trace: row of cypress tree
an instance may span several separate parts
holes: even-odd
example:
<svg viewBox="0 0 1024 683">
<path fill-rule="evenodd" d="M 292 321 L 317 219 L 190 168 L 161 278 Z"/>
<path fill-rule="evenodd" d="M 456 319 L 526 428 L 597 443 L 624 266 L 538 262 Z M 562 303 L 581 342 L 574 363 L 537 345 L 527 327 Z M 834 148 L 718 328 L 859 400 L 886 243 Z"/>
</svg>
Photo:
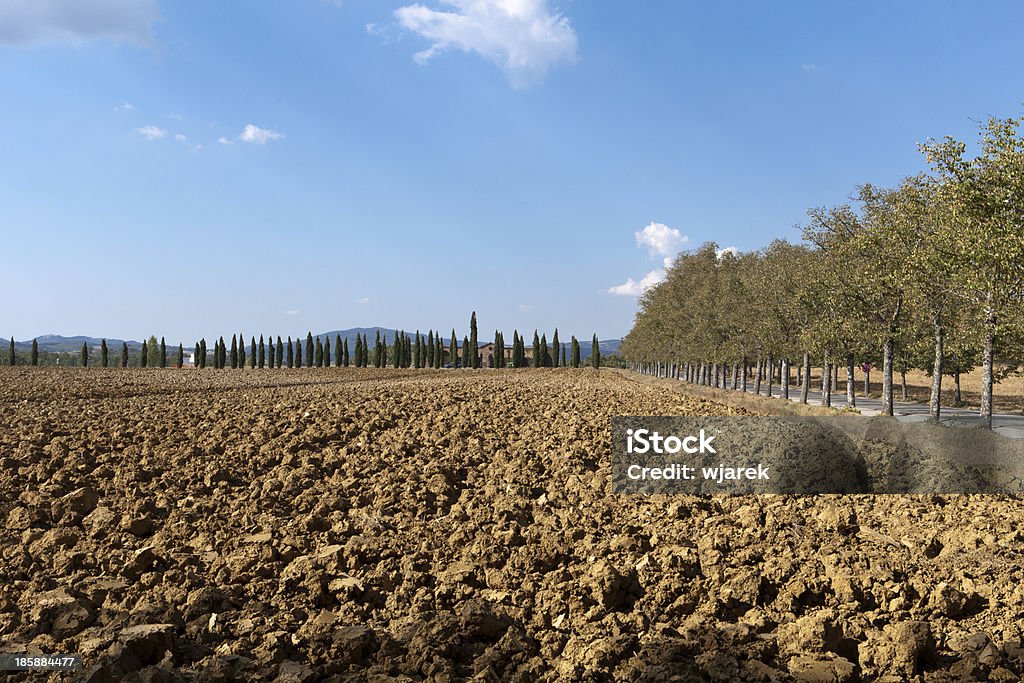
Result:
<svg viewBox="0 0 1024 683">
<path fill-rule="evenodd" d="M 453 328 L 447 350 L 439 332 L 430 329 L 425 337 L 417 330 L 413 337 L 400 330 L 390 345 L 378 329 L 372 349 L 366 334 L 356 334 L 354 355 L 350 356 L 348 340 L 334 335 L 333 366 L 348 367 L 441 368 L 448 364 L 454 367 L 481 368 L 483 360 L 479 350 L 477 320 L 473 311 L 470 322 L 470 333 L 460 343 Z M 222 336 L 216 340 L 211 355 L 204 337 L 195 343 L 194 361 L 197 368 L 206 368 L 210 361 L 214 369 L 275 368 L 328 367 L 332 364 L 332 349 L 329 337 L 323 340 L 307 332 L 304 352 L 302 340 L 270 335 L 250 338 L 248 355 L 243 334 L 232 335 L 230 349 Z M 507 364 L 514 368 L 531 367 L 581 367 L 580 346 L 576 337 L 571 338 L 569 358 L 555 329 L 550 347 L 546 335 L 534 332 L 531 357 L 527 356 L 524 338 L 515 329 L 510 355 L 506 350 L 503 333 L 496 330 L 493 351 L 488 360 L 490 367 Z M 150 336 L 142 345 L 139 357 L 139 367 L 168 367 L 168 350 L 165 340 Z M 100 349 L 100 366 L 108 368 L 110 359 L 107 344 L 103 338 Z M 128 343 L 122 342 L 119 364 L 121 368 L 129 367 Z M 81 366 L 88 366 L 91 352 L 84 341 L 80 353 Z M 179 343 L 173 367 L 180 368 L 184 365 L 184 347 Z M 594 335 L 591 365 L 600 367 L 600 353 Z M 30 365 L 39 365 L 38 343 L 33 339 Z M 16 359 L 13 336 L 9 348 L 9 364 L 14 366 Z"/>
</svg>

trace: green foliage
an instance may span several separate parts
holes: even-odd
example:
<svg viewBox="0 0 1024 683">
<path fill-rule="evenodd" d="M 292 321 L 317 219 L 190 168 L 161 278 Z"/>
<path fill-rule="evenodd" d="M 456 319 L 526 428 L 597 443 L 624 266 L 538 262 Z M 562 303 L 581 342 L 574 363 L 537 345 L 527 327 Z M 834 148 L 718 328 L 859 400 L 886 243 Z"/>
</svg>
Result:
<svg viewBox="0 0 1024 683">
<path fill-rule="evenodd" d="M 592 341 L 591 361 L 593 368 L 598 369 L 601 367 L 601 356 L 598 338 L 594 333 Z"/>
<path fill-rule="evenodd" d="M 81 349 L 81 367 L 88 367 L 89 355 L 89 350 L 86 342 L 83 342 Z"/>
<path fill-rule="evenodd" d="M 122 342 L 121 354 L 120 359 L 120 368 L 128 368 L 129 351 L 128 346 L 126 342 Z"/>
</svg>

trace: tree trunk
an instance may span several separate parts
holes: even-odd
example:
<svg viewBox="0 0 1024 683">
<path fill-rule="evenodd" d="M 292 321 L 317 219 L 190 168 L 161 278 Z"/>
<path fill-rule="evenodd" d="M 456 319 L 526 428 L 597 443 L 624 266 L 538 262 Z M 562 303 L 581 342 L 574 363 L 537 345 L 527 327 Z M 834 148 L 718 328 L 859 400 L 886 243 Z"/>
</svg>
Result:
<svg viewBox="0 0 1024 683">
<path fill-rule="evenodd" d="M 983 351 L 982 382 L 979 417 L 981 426 L 986 429 L 992 429 L 993 403 L 993 383 L 994 341 L 994 334 L 992 330 L 992 325 L 988 325 L 985 334 Z M 994 319 L 990 318 L 990 323 L 994 323 Z"/>
<path fill-rule="evenodd" d="M 800 402 L 804 404 L 808 403 L 810 377 L 810 354 L 806 351 L 804 354 L 801 372 L 802 376 L 801 391 L 801 397 Z"/>
<path fill-rule="evenodd" d="M 790 362 L 788 357 L 782 360 L 782 374 L 781 378 L 782 388 L 782 397 L 787 400 L 790 398 Z"/>
<path fill-rule="evenodd" d="M 828 353 L 826 352 L 822 370 L 822 392 L 821 405 L 825 407 L 831 407 L 831 391 L 833 375 L 832 372 L 832 365 Z"/>
<path fill-rule="evenodd" d="M 758 357 L 756 364 L 756 371 L 754 393 L 760 395 L 761 390 L 762 378 L 762 369 L 763 365 L 760 357 Z"/>
<path fill-rule="evenodd" d="M 957 368 L 954 372 L 954 386 L 953 401 L 955 406 L 960 406 L 962 402 L 962 398 L 960 378 L 960 372 Z"/>
<path fill-rule="evenodd" d="M 855 389 L 854 366 L 853 352 L 847 351 L 846 356 L 846 371 L 847 375 L 846 400 L 847 407 L 856 408 Z"/>
<path fill-rule="evenodd" d="M 773 397 L 773 387 L 775 376 L 775 368 L 774 355 L 770 354 L 767 362 L 769 370 L 768 375 L 768 382 L 767 391 L 768 397 Z"/>
<path fill-rule="evenodd" d="M 888 338 L 884 341 L 883 356 L 882 415 L 893 416 L 893 369 L 894 339 Z"/>
<path fill-rule="evenodd" d="M 732 385 L 731 387 L 733 391 L 736 391 L 738 387 L 738 377 L 739 367 L 737 363 L 733 363 L 732 368 Z"/>
<path fill-rule="evenodd" d="M 870 368 L 865 368 L 864 387 L 864 394 L 865 398 L 868 398 L 870 393 Z"/>
<path fill-rule="evenodd" d="M 748 389 L 748 360 L 746 356 L 743 356 L 741 360 L 741 389 L 743 393 L 747 393 Z"/>
<path fill-rule="evenodd" d="M 902 366 L 900 371 L 901 377 L 901 394 L 903 402 L 907 402 L 909 397 L 908 396 L 908 390 L 906 376 L 906 368 Z"/>
</svg>

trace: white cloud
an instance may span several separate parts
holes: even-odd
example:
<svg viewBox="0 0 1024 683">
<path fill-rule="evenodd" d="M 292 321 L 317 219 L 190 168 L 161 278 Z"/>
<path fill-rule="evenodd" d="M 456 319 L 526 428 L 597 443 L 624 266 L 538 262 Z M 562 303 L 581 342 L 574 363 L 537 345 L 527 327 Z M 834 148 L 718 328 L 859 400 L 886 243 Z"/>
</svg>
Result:
<svg viewBox="0 0 1024 683">
<path fill-rule="evenodd" d="M 735 257 L 739 254 L 738 248 L 734 246 L 730 246 L 716 251 L 716 258 L 721 259 L 726 253 L 730 254 Z"/>
<path fill-rule="evenodd" d="M 635 240 L 638 247 L 647 248 L 649 257 L 653 259 L 660 258 L 664 268 L 650 271 L 638 281 L 630 277 L 624 283 L 610 287 L 607 291 L 611 294 L 625 296 L 638 296 L 648 289 L 658 284 L 664 280 L 666 275 L 665 269 L 670 268 L 680 250 L 688 241 L 688 237 L 681 234 L 679 230 L 653 221 L 642 229 L 634 233 Z"/>
<path fill-rule="evenodd" d="M 816 64 L 810 63 L 806 63 L 801 65 L 801 70 L 811 72 L 816 71 L 823 71 L 824 67 Z"/>
<path fill-rule="evenodd" d="M 517 308 L 521 312 L 528 312 L 534 310 L 535 306 L 528 304 L 519 304 Z"/>
<path fill-rule="evenodd" d="M 671 228 L 666 225 L 653 221 L 635 234 L 636 244 L 641 247 L 647 246 L 651 257 L 667 257 L 671 259 L 682 247 L 688 241 L 688 237 L 681 234 L 679 230 Z"/>
<path fill-rule="evenodd" d="M 225 137 L 222 136 L 218 138 L 217 142 L 223 145 L 231 145 L 234 143 L 233 142 Z"/>
<path fill-rule="evenodd" d="M 114 111 L 119 112 L 132 111 L 137 109 L 131 102 L 125 101 L 114 107 Z"/>
<path fill-rule="evenodd" d="M 578 50 L 577 34 L 566 17 L 548 7 L 548 0 L 439 0 L 452 11 L 440 11 L 417 4 L 403 6 L 395 11 L 395 16 L 402 27 L 431 41 L 430 47 L 414 54 L 416 63 L 425 64 L 433 57 L 452 48 L 476 53 L 501 67 L 512 87 L 526 87 L 541 81 L 552 66 L 576 62 Z"/>
<path fill-rule="evenodd" d="M 151 141 L 162 139 L 167 136 L 167 131 L 151 124 L 146 126 L 134 129 L 135 133 L 144 137 Z"/>
<path fill-rule="evenodd" d="M 178 133 L 180 134 L 175 134 L 174 138 L 176 141 L 183 142 L 187 141 L 187 137 L 183 134 Z"/>
<path fill-rule="evenodd" d="M 249 143 L 262 145 L 269 141 L 279 140 L 285 136 L 274 130 L 264 129 L 252 124 L 247 124 L 237 139 Z"/>
<path fill-rule="evenodd" d="M 662 270 L 655 270 L 650 272 L 646 275 L 638 282 L 629 277 L 624 284 L 614 286 L 608 289 L 609 293 L 614 295 L 629 296 L 638 296 L 648 289 L 658 284 L 664 280 L 666 273 Z"/>
<path fill-rule="evenodd" d="M 283 311 L 283 315 L 290 316 L 295 316 L 299 315 L 301 311 L 296 309 L 293 309 L 289 310 Z"/>
<path fill-rule="evenodd" d="M 354 303 L 362 305 L 365 305 L 371 302 L 369 297 L 363 297 L 358 299 L 354 300 Z"/>
<path fill-rule="evenodd" d="M 3 0 L 0 4 L 0 44 L 21 45 L 25 46 L 61 42 L 80 43 L 100 39 L 144 45 L 152 42 L 151 26 L 160 17 L 156 0 Z"/>
</svg>

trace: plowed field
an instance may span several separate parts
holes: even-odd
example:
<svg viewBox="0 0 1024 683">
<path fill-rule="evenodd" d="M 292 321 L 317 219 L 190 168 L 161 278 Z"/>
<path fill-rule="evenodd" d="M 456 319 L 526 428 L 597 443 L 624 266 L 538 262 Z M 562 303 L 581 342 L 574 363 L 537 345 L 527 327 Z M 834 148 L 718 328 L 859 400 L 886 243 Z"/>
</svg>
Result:
<svg viewBox="0 0 1024 683">
<path fill-rule="evenodd" d="M 729 414 L 743 411 L 602 371 L 166 370 L 4 370 L 0 377 L 0 641 L 3 651 L 81 654 L 84 680 L 508 680 L 512 681 L 641 680 L 835 680 L 1017 681 L 1024 665 L 1024 503 L 1018 498 L 984 496 L 630 497 L 609 494 L 610 416 L 620 414 Z"/>
</svg>

